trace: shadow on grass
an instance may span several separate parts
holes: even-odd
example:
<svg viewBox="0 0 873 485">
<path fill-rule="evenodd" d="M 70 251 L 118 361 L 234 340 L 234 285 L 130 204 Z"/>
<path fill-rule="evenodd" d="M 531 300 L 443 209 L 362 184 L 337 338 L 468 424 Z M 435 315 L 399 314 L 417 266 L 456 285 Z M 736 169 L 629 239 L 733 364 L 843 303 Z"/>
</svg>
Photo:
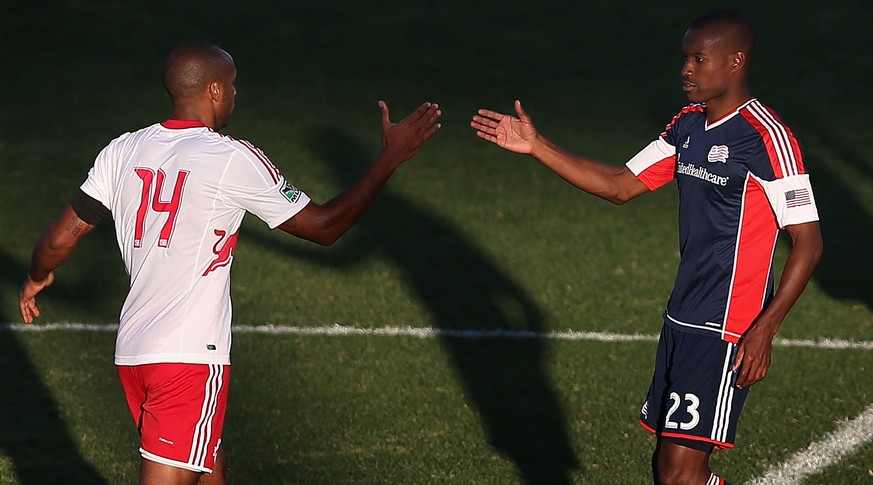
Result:
<svg viewBox="0 0 873 485">
<path fill-rule="evenodd" d="M 50 391 L 44 384 L 14 332 L 0 331 L 0 387 L 2 394 L 0 401 L 0 452 L 10 460 L 19 485 L 69 484 L 85 484 L 97 485 L 108 483 L 93 466 L 81 455 L 73 438 Z M 4 251 L 0 250 L 0 285 L 17 289 L 27 273 L 26 266 Z M 20 315 L 7 315 L 0 306 L 0 322 L 20 322 Z"/>
<path fill-rule="evenodd" d="M 873 233 L 873 219 L 861 200 L 838 173 L 839 168 L 827 163 L 817 163 L 812 159 L 810 171 L 820 218 L 824 249 L 821 261 L 814 274 L 814 279 L 827 294 L 834 298 L 860 303 L 873 311 L 873 281 L 870 276 L 870 269 L 873 265 L 873 255 L 869 248 L 869 238 Z M 853 169 L 852 174 L 869 174 L 871 167 L 864 156 L 834 133 L 823 123 L 815 127 L 819 149 L 831 152 L 839 160 Z"/>
<path fill-rule="evenodd" d="M 341 248 L 304 254 L 258 234 L 247 234 L 246 239 L 281 252 L 295 251 L 294 257 L 314 259 L 318 264 L 343 267 L 374 258 L 384 259 L 400 270 L 405 284 L 429 312 L 436 327 L 443 330 L 470 329 L 474 330 L 505 329 L 545 332 L 544 315 L 523 288 L 511 278 L 463 233 L 412 200 L 391 192 L 390 187 L 384 190 L 377 202 L 382 208 L 373 208 L 347 236 Z M 491 446 L 514 463 L 524 484 L 569 484 L 580 465 L 570 442 L 564 414 L 546 369 L 544 340 L 472 339 L 443 336 L 440 341 L 472 405 L 479 415 Z M 345 133 L 330 129 L 315 131 L 311 139 L 311 148 L 333 171 L 333 176 L 343 187 L 353 183 L 371 158 L 360 144 Z"/>
</svg>

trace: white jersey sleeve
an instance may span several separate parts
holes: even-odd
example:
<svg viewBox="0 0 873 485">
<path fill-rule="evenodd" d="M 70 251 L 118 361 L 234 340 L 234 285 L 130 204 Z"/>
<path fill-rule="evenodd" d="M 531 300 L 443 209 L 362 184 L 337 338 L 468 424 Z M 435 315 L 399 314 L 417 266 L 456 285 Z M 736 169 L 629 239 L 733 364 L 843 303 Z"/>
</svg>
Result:
<svg viewBox="0 0 873 485">
<path fill-rule="evenodd" d="M 286 179 L 272 163 L 262 150 L 243 140 L 233 140 L 232 143 L 239 143 L 243 148 L 237 152 L 237 159 L 228 165 L 228 172 L 223 181 L 221 195 L 228 205 L 238 207 L 256 215 L 272 229 L 294 216 L 310 202 L 310 197 Z"/>
<path fill-rule="evenodd" d="M 126 141 L 131 134 L 129 132 L 121 135 L 112 141 L 98 154 L 85 182 L 80 187 L 83 192 L 99 201 L 108 209 L 112 209 L 112 201 L 114 197 L 114 191 L 117 186 L 114 179 L 118 175 L 117 161 L 121 159 L 121 152 Z"/>
<path fill-rule="evenodd" d="M 817 208 L 808 174 L 798 174 L 781 178 L 770 181 L 763 180 L 756 177 L 763 187 L 780 228 L 819 220 Z"/>
</svg>

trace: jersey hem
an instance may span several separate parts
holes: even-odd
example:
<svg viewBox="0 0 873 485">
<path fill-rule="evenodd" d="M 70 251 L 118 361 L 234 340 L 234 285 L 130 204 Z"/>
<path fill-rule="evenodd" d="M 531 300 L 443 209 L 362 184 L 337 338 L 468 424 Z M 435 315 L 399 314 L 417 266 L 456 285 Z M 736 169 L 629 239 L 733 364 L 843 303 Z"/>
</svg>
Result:
<svg viewBox="0 0 873 485">
<path fill-rule="evenodd" d="M 717 328 L 703 324 L 688 323 L 677 320 L 671 316 L 666 310 L 664 313 L 664 323 L 679 331 L 706 336 L 717 337 L 725 341 L 733 343 L 737 343 L 742 336 L 733 332 L 727 331 L 721 328 Z"/>
<path fill-rule="evenodd" d="M 180 354 L 153 354 L 138 356 L 120 356 L 116 354 L 114 358 L 114 364 L 121 366 L 134 366 L 151 364 L 168 363 L 201 364 L 205 364 L 230 365 L 230 355 L 214 355 Z"/>
</svg>

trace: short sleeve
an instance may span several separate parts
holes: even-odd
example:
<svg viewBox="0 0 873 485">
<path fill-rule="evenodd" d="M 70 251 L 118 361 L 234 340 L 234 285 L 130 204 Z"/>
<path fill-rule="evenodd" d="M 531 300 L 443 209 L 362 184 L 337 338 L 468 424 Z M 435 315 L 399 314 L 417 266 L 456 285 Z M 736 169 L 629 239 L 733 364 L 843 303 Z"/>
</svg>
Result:
<svg viewBox="0 0 873 485">
<path fill-rule="evenodd" d="M 757 156 L 750 161 L 750 171 L 752 176 L 762 184 L 780 228 L 796 224 L 818 221 L 819 218 L 810 179 L 800 144 L 790 128 L 784 124 L 775 112 L 760 103 L 751 103 L 744 112 L 744 117 L 756 131 L 759 137 Z"/>
<path fill-rule="evenodd" d="M 800 174 L 787 177 L 779 178 L 771 181 L 759 180 L 763 187 L 780 228 L 792 225 L 818 221 L 819 217 L 812 188 L 808 174 Z"/>
<path fill-rule="evenodd" d="M 84 193 L 98 201 L 108 209 L 111 209 L 111 202 L 116 189 L 113 185 L 115 178 L 113 175 L 115 171 L 115 166 L 118 162 L 118 154 L 124 141 L 131 133 L 125 133 L 111 142 L 98 154 L 92 167 L 89 171 L 87 178 L 80 188 Z"/>
<path fill-rule="evenodd" d="M 233 159 L 222 183 L 221 197 L 229 204 L 243 209 L 255 215 L 265 222 L 271 229 L 278 226 L 298 213 L 310 202 L 310 198 L 281 174 L 263 152 L 249 144 L 242 142 L 244 147 L 237 152 L 238 156 Z"/>
<path fill-rule="evenodd" d="M 628 161 L 626 165 L 637 178 L 650 190 L 654 190 L 666 184 L 675 178 L 676 166 L 675 146 L 671 145 L 663 136 L 653 141 Z"/>
</svg>

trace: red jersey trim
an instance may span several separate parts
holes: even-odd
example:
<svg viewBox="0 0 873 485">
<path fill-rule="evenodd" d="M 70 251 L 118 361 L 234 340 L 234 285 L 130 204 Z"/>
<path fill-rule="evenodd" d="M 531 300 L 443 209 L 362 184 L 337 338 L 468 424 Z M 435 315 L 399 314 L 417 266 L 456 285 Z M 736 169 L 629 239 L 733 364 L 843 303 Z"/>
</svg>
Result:
<svg viewBox="0 0 873 485">
<path fill-rule="evenodd" d="M 262 164 L 268 172 L 274 183 L 278 183 L 281 177 L 281 175 L 279 171 L 267 156 L 258 148 L 248 141 L 234 138 L 229 136 L 230 139 L 239 143 L 251 152 Z"/>
<path fill-rule="evenodd" d="M 208 127 L 199 120 L 179 120 L 169 119 L 161 123 L 164 128 L 171 129 L 180 129 L 195 128 Z"/>
<path fill-rule="evenodd" d="M 715 449 L 724 450 L 731 449 L 735 446 L 731 443 L 717 441 L 697 436 L 678 433 L 662 432 L 658 432 L 646 424 L 642 420 L 638 422 L 644 429 L 657 436 L 661 436 L 705 442 L 715 445 Z"/>
<path fill-rule="evenodd" d="M 760 135 L 766 149 L 769 159 L 777 178 L 806 173 L 801 150 L 797 140 L 792 131 L 786 126 L 781 121 L 770 109 L 758 102 L 749 104 L 742 112 L 743 116 Z"/>
<path fill-rule="evenodd" d="M 741 208 L 740 221 L 734 258 L 734 268 L 726 307 L 723 339 L 736 344 L 738 340 L 734 335 L 743 335 L 762 311 L 767 292 L 771 266 L 778 235 L 778 226 L 763 187 L 758 181 L 750 178 L 747 182 Z"/>
<path fill-rule="evenodd" d="M 670 131 L 680 118 L 684 115 L 688 113 L 695 112 L 704 112 L 704 104 L 692 104 L 682 108 L 682 109 L 679 113 L 675 115 L 669 124 L 667 124 L 661 136 L 664 137 L 668 131 Z"/>
<path fill-rule="evenodd" d="M 649 190 L 653 191 L 670 182 L 675 178 L 676 166 L 676 156 L 671 156 L 662 159 L 648 167 L 636 176 Z"/>
</svg>

